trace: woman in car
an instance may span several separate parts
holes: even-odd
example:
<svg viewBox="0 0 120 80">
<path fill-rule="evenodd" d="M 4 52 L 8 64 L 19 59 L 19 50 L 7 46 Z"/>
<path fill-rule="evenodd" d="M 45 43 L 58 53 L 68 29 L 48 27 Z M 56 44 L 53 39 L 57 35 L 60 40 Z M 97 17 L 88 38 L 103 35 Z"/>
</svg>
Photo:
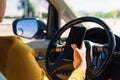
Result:
<svg viewBox="0 0 120 80">
<path fill-rule="evenodd" d="M 24 43 L 22 41 L 20 37 L 16 36 L 1 36 L 0 39 L 0 51 L 1 49 L 0 56 L 0 72 L 2 72 L 2 73 L 7 79 L 8 80 L 49 80 L 46 75 L 43 69 L 40 68 L 34 57 L 35 52 L 34 51 L 34 50 Z M 86 49 L 84 43 L 81 48 L 82 49 L 78 49 L 74 44 L 70 46 L 73 48 L 74 52 L 74 58 L 73 65 L 75 69 L 72 73 L 68 80 L 84 80 L 85 76 L 86 68 Z M 6 0 L 0 0 L 0 21 L 2 21 L 5 10 L 6 4 Z"/>
</svg>

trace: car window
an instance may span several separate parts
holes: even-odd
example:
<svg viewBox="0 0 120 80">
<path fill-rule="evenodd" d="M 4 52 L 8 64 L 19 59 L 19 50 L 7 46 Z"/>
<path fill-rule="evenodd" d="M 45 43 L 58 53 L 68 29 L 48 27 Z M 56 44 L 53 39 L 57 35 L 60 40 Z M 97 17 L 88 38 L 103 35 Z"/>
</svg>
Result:
<svg viewBox="0 0 120 80">
<path fill-rule="evenodd" d="M 37 1 L 31 0 L 14 0 L 10 1 L 12 0 L 7 0 L 6 10 L 5 13 L 4 18 L 2 22 L 1 24 L 0 22 L 0 34 L 1 36 L 14 35 L 12 29 L 12 22 L 16 19 L 23 18 L 34 17 L 38 18 L 44 22 L 47 23 L 48 9 L 48 4 L 47 0 L 35 0 Z"/>
</svg>

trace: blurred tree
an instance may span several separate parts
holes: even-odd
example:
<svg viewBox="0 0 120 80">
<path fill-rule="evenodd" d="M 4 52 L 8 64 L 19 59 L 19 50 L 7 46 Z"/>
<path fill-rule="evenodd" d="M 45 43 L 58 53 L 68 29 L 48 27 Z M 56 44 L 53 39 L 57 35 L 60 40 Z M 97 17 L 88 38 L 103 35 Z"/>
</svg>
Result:
<svg viewBox="0 0 120 80">
<path fill-rule="evenodd" d="M 104 13 L 102 12 L 96 12 L 95 15 L 97 17 L 103 18 L 104 17 Z"/>
<path fill-rule="evenodd" d="M 96 17 L 105 18 L 113 18 L 113 16 L 111 12 L 103 13 L 105 12 L 96 12 L 95 15 Z"/>
<path fill-rule="evenodd" d="M 113 18 L 113 16 L 111 12 L 109 12 L 105 14 L 104 17 L 107 18 Z"/>
<path fill-rule="evenodd" d="M 120 18 L 120 11 L 118 11 L 117 18 Z"/>
<path fill-rule="evenodd" d="M 41 0 L 29 0 L 30 3 L 34 10 L 34 16 L 37 16 L 35 17 L 39 16 L 39 12 L 40 14 L 39 9 L 39 8 L 41 4 L 39 1 Z M 44 0 L 44 1 L 45 1 L 46 0 Z M 44 3 L 44 5 L 45 5 L 45 4 Z"/>
<path fill-rule="evenodd" d="M 22 17 L 25 18 L 30 17 L 34 17 L 35 15 L 35 10 L 33 6 L 29 0 L 19 0 L 18 10 L 19 8 L 19 10 L 22 9 L 24 10 L 24 13 Z"/>
</svg>

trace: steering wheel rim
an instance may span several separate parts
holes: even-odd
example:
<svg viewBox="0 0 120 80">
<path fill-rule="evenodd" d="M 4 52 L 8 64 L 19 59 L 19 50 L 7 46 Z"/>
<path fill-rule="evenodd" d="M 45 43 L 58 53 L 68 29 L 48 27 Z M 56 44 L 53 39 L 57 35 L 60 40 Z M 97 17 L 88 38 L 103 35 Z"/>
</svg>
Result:
<svg viewBox="0 0 120 80">
<path fill-rule="evenodd" d="M 101 20 L 97 18 L 93 17 L 81 17 L 76 19 L 75 19 L 71 21 L 66 24 L 59 30 L 54 34 L 49 44 L 47 49 L 46 58 L 45 57 L 46 61 L 46 69 L 48 74 L 51 74 L 52 72 L 51 66 L 52 67 L 53 67 L 55 66 L 50 64 L 50 60 L 49 55 L 50 57 L 50 52 L 52 48 L 51 45 L 52 47 L 59 38 L 60 38 L 61 34 L 69 28 L 76 24 L 86 22 L 93 22 L 98 24 L 102 26 L 100 27 L 103 27 L 105 30 L 107 34 L 108 39 L 107 48 L 105 45 L 105 49 L 107 49 L 107 53 L 109 53 L 107 58 L 104 63 L 104 65 L 103 63 L 101 68 L 103 69 L 98 70 L 98 74 L 97 75 L 95 74 L 93 74 L 91 78 L 88 74 L 87 78 L 88 76 L 88 79 L 92 80 L 99 76 L 105 71 L 103 68 L 104 67 L 108 66 L 108 65 L 110 61 L 112 56 L 115 49 L 116 44 L 115 39 L 115 37 L 113 33 L 112 34 L 112 30 L 108 27 L 108 25 Z M 49 75 L 50 77 L 54 79 L 58 77 L 54 75 Z M 87 71 L 92 74 L 93 71 L 89 70 Z M 94 76 L 96 75 L 96 77 Z"/>
</svg>

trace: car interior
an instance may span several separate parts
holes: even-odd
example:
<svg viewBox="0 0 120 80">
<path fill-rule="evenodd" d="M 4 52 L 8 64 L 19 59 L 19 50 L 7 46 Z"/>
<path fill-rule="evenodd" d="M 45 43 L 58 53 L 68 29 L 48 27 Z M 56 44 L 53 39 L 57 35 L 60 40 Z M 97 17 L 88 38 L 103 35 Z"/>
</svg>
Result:
<svg viewBox="0 0 120 80">
<path fill-rule="evenodd" d="M 50 80 L 67 80 L 71 73 L 74 69 L 72 64 L 73 58 L 73 50 L 70 49 L 70 44 L 74 43 L 77 45 L 82 44 L 80 43 L 84 42 L 87 50 L 86 53 L 87 68 L 85 80 L 120 80 L 120 52 L 120 36 L 114 33 L 114 32 L 111 28 L 104 20 L 99 18 L 100 17 L 88 16 L 78 16 L 73 9 L 66 0 L 47 0 L 48 4 L 49 4 L 48 11 L 47 21 L 46 23 L 39 19 L 35 18 L 27 18 L 17 19 L 13 21 L 12 25 L 13 33 L 18 36 L 19 36 L 24 39 L 24 38 L 32 40 L 30 42 L 26 42 L 26 44 L 35 50 L 35 58 L 38 63 L 45 71 Z M 61 43 L 66 42 L 67 42 L 68 46 L 67 45 L 65 46 Z M 62 20 L 64 20 L 64 24 L 62 24 Z M 70 34 L 73 32 L 75 34 Z M 79 41 L 81 42 L 76 42 Z"/>
</svg>

